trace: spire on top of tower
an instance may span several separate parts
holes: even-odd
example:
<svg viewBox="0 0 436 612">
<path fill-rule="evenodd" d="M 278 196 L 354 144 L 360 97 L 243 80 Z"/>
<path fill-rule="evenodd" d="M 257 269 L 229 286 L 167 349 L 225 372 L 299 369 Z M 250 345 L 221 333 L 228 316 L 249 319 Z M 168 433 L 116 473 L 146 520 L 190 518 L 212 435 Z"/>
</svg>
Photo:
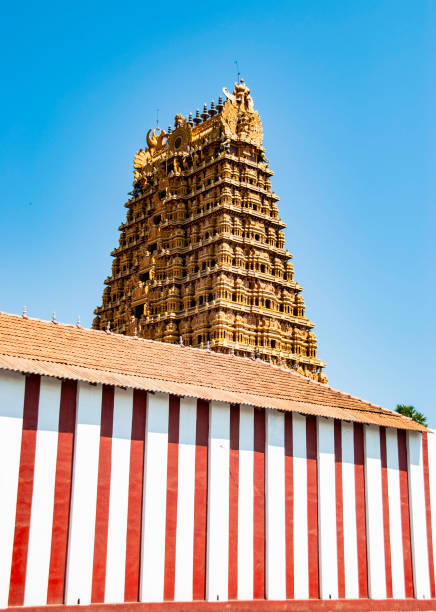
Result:
<svg viewBox="0 0 436 612">
<path fill-rule="evenodd" d="M 234 62 L 237 68 L 237 83 L 240 83 L 241 81 L 239 66 L 238 60 L 235 60 Z"/>
<path fill-rule="evenodd" d="M 253 100 L 250 94 L 250 90 L 241 78 L 240 81 L 235 83 L 234 89 L 232 94 L 228 91 L 226 87 L 223 87 L 223 92 L 227 99 L 231 101 L 236 104 L 241 105 L 244 110 L 250 111 L 254 111 L 254 105 Z"/>
</svg>

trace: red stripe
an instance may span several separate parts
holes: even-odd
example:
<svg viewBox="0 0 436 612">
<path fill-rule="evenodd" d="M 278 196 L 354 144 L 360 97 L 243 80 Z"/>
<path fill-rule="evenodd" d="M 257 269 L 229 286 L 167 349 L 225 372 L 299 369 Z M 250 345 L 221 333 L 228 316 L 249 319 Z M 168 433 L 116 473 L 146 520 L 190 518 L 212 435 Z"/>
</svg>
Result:
<svg viewBox="0 0 436 612">
<path fill-rule="evenodd" d="M 164 600 L 170 601 L 174 600 L 175 580 L 176 542 L 177 519 L 178 477 L 179 424 L 180 410 L 180 398 L 170 395 L 169 408 L 168 443 L 167 475 L 166 510 L 165 556 L 164 583 Z"/>
<path fill-rule="evenodd" d="M 195 465 L 194 521 L 193 575 L 193 600 L 204 600 L 206 596 L 206 564 L 207 498 L 208 460 L 209 416 L 209 403 L 204 400 L 197 400 L 196 442 Z"/>
<path fill-rule="evenodd" d="M 342 423 L 338 420 L 334 420 L 334 436 L 335 458 L 335 480 L 336 502 L 336 523 L 337 555 L 338 577 L 338 594 L 339 598 L 345 598 L 345 577 L 344 554 L 344 534 L 343 511 L 343 492 L 342 469 Z"/>
<path fill-rule="evenodd" d="M 288 600 L 294 598 L 294 533 L 293 510 L 294 495 L 293 484 L 293 438 L 292 413 L 285 413 L 284 432 L 285 458 L 285 527 L 286 583 L 286 596 Z"/>
<path fill-rule="evenodd" d="M 114 387 L 103 385 L 102 396 L 100 438 L 97 488 L 95 529 L 92 586 L 91 603 L 104 602 L 105 592 L 105 586 L 108 530 L 110 490 L 112 445 L 114 398 Z"/>
<path fill-rule="evenodd" d="M 254 488 L 253 513 L 253 599 L 265 599 L 265 414 L 264 410 L 254 409 L 254 433 L 253 480 Z"/>
<path fill-rule="evenodd" d="M 125 601 L 139 601 L 140 571 L 142 517 L 145 439 L 146 425 L 147 392 L 140 390 L 134 390 L 133 397 L 133 410 L 130 455 L 128 506 L 126 548 L 125 589 Z"/>
<path fill-rule="evenodd" d="M 38 410 L 40 387 L 40 376 L 36 375 L 26 376 L 23 412 L 22 432 L 17 497 L 14 536 L 8 605 L 23 605 L 24 601 L 25 580 L 26 572 L 31 511 L 33 489 L 34 469 L 38 416 Z"/>
<path fill-rule="evenodd" d="M 319 579 L 318 556 L 318 501 L 317 478 L 317 424 L 315 416 L 307 416 L 306 421 L 307 486 L 307 505 L 308 527 L 308 553 L 309 575 L 309 598 L 319 598 Z"/>
<path fill-rule="evenodd" d="M 367 565 L 366 546 L 366 525 L 365 502 L 365 489 L 364 456 L 363 427 L 361 423 L 354 423 L 354 451 L 355 473 L 355 493 L 356 515 L 357 539 L 358 572 L 359 590 L 359 597 L 364 598 L 368 597 Z"/>
<path fill-rule="evenodd" d="M 428 450 L 428 439 L 427 434 L 425 431 L 422 435 L 423 461 L 424 483 L 426 514 L 427 539 L 429 571 L 430 583 L 430 592 L 432 598 L 436 597 L 435 586 L 434 560 L 433 553 L 433 544 L 432 525 L 430 492 L 429 473 Z"/>
<path fill-rule="evenodd" d="M 240 409 L 239 405 L 231 405 L 230 410 L 230 441 L 229 464 L 229 549 L 228 572 L 228 600 L 237 599 L 238 573 L 238 500 L 239 478 L 239 440 L 240 418 Z"/>
<path fill-rule="evenodd" d="M 407 452 L 406 431 L 397 429 L 399 470 L 401 514 L 402 532 L 403 561 L 404 565 L 405 597 L 414 597 L 413 576 L 411 546 L 410 519 L 409 506 L 408 471 L 407 464 Z"/>
<path fill-rule="evenodd" d="M 387 598 L 393 598 L 392 575 L 391 555 L 390 534 L 389 505 L 388 483 L 387 464 L 386 431 L 386 427 L 380 427 L 380 444 L 381 466 L 382 501 L 383 513 L 384 544 L 385 560 L 386 590 Z"/>
<path fill-rule="evenodd" d="M 47 599 L 48 604 L 63 603 L 64 596 L 70 507 L 75 427 L 76 419 L 76 405 L 77 385 L 76 381 L 67 380 L 62 383 L 60 407 L 57 457 L 55 483 L 51 552 Z"/>
</svg>

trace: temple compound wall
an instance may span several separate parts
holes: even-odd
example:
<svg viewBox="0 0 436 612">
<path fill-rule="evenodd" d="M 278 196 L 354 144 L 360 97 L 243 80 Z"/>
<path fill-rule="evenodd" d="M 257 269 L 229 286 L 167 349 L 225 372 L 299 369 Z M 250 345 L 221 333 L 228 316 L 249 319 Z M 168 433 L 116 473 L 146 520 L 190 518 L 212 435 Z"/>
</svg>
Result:
<svg viewBox="0 0 436 612">
<path fill-rule="evenodd" d="M 436 442 L 432 434 L 270 410 L 89 383 L 2 371 L 0 375 L 0 607 L 129 602 L 325 599 L 429 599 L 435 597 L 436 495 Z"/>
</svg>

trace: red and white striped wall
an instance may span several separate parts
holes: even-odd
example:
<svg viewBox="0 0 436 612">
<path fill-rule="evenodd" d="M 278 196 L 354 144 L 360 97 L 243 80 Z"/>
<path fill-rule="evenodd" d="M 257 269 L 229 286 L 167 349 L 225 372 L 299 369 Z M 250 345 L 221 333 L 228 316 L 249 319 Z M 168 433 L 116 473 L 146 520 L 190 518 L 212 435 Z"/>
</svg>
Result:
<svg viewBox="0 0 436 612">
<path fill-rule="evenodd" d="M 161 394 L 2 372 L 0 376 L 0 607 L 111 602 L 131 602 L 320 599 L 426 599 L 435 598 L 436 516 L 436 447 L 435 436 L 313 417 Z"/>
</svg>

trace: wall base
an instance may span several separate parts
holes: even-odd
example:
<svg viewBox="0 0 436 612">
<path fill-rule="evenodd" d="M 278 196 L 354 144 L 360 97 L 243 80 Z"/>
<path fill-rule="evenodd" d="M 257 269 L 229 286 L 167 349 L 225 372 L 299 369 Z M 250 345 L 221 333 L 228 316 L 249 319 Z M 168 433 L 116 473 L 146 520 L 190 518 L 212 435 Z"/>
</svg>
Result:
<svg viewBox="0 0 436 612">
<path fill-rule="evenodd" d="M 244 601 L 208 602 L 200 601 L 188 602 L 138 603 L 106 604 L 76 605 L 54 605 L 31 607 L 14 607 L 6 608 L 7 612 L 356 612 L 360 611 L 367 612 L 406 612 L 430 610 L 436 611 L 436 599 L 425 600 L 411 599 L 397 600 L 392 599 L 376 600 L 370 599 L 344 600 L 312 600 L 267 601 L 263 600 Z"/>
</svg>

